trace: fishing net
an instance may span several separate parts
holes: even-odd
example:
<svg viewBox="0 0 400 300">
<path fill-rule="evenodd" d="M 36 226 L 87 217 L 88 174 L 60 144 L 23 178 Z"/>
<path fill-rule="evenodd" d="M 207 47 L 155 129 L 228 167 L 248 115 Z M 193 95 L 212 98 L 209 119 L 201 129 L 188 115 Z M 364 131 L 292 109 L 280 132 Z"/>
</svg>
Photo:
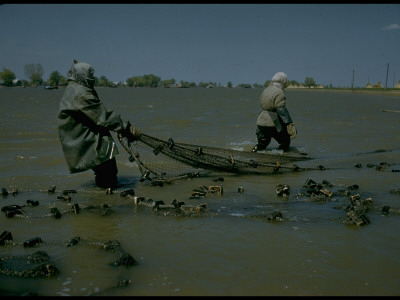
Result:
<svg viewBox="0 0 400 300">
<path fill-rule="evenodd" d="M 205 170 L 241 174 L 252 174 L 265 175 L 302 170 L 293 162 L 311 159 L 307 154 L 301 153 L 294 153 L 290 154 L 280 153 L 261 153 L 241 151 L 237 150 L 205 146 L 175 142 L 171 137 L 167 140 L 163 140 L 146 134 L 142 134 L 138 142 L 133 145 L 127 142 L 125 138 L 119 137 L 120 142 L 130 156 L 130 161 L 135 161 L 138 165 L 144 179 L 155 180 L 171 180 L 182 177 L 198 176 L 198 173 Z"/>
</svg>

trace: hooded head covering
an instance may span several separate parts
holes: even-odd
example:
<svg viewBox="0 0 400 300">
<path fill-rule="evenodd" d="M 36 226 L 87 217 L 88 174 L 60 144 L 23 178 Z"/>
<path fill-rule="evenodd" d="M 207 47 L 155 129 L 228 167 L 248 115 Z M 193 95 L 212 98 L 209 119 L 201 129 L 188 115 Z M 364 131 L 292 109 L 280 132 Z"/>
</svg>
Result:
<svg viewBox="0 0 400 300">
<path fill-rule="evenodd" d="M 75 59 L 70 69 L 67 74 L 67 79 L 70 80 L 87 87 L 92 88 L 94 87 L 94 69 L 88 64 L 83 62 L 79 62 Z"/>
<path fill-rule="evenodd" d="M 287 76 L 286 74 L 282 72 L 279 72 L 275 74 L 272 79 L 272 84 L 276 86 L 281 88 L 282 89 L 284 88 L 287 82 Z"/>
</svg>

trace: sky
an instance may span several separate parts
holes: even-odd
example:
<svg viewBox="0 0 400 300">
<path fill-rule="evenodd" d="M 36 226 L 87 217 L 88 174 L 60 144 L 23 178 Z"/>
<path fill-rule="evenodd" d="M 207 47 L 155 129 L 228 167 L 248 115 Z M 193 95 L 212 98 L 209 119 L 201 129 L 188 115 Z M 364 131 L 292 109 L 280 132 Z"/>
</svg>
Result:
<svg viewBox="0 0 400 300">
<path fill-rule="evenodd" d="M 23 72 L 26 64 L 41 64 L 44 70 L 43 79 L 47 80 L 52 72 L 57 71 L 64 77 L 75 59 L 89 64 L 94 68 L 96 77 L 104 76 L 112 82 L 125 81 L 130 77 L 154 74 L 163 80 L 172 79 L 193 82 L 215 82 L 224 86 L 229 82 L 235 85 L 243 83 L 254 84 L 263 84 L 278 72 L 285 72 L 289 79 L 303 83 L 306 77 L 311 77 L 319 84 L 346 87 L 364 87 L 369 81 L 372 85 L 380 82 L 390 88 L 400 80 L 400 4 L 214 4 L 131 4 L 0 4 L 0 71 L 7 69 L 12 71 L 18 79 L 28 79 Z"/>
</svg>

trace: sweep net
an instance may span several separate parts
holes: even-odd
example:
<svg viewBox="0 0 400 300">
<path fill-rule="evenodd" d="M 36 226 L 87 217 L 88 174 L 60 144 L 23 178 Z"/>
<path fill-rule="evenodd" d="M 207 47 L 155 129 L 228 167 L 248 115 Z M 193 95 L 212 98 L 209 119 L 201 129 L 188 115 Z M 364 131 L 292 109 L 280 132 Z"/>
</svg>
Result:
<svg viewBox="0 0 400 300">
<path fill-rule="evenodd" d="M 129 160 L 137 162 L 143 175 L 151 176 L 154 178 L 168 180 L 182 176 L 189 176 L 205 170 L 241 174 L 256 174 L 263 175 L 280 173 L 284 172 L 297 171 L 301 169 L 292 163 L 298 161 L 302 161 L 310 159 L 305 153 L 280 154 L 247 152 L 238 150 L 188 144 L 176 142 L 170 137 L 167 141 L 144 134 L 142 134 L 138 142 L 133 145 L 125 143 L 123 139 L 119 137 L 121 143 L 131 156 Z M 131 149 L 134 147 L 135 151 Z"/>
</svg>

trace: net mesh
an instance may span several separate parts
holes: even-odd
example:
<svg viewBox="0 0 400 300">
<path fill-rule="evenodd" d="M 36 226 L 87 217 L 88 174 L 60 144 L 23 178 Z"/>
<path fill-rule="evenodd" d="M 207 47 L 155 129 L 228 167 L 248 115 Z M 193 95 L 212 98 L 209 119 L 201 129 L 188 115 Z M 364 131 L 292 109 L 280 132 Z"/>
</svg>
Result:
<svg viewBox="0 0 400 300">
<path fill-rule="evenodd" d="M 169 179 L 184 176 L 195 176 L 195 173 L 206 170 L 211 171 L 226 172 L 240 174 L 275 174 L 284 172 L 297 171 L 301 169 L 292 163 L 298 161 L 302 161 L 310 159 L 306 154 L 302 153 L 283 154 L 261 153 L 241 151 L 238 150 L 204 146 L 176 142 L 171 138 L 164 140 L 144 134 L 142 134 L 138 142 L 133 145 L 127 144 L 120 138 L 121 143 L 131 156 L 130 160 L 137 162 L 142 173 L 157 179 Z"/>
</svg>

